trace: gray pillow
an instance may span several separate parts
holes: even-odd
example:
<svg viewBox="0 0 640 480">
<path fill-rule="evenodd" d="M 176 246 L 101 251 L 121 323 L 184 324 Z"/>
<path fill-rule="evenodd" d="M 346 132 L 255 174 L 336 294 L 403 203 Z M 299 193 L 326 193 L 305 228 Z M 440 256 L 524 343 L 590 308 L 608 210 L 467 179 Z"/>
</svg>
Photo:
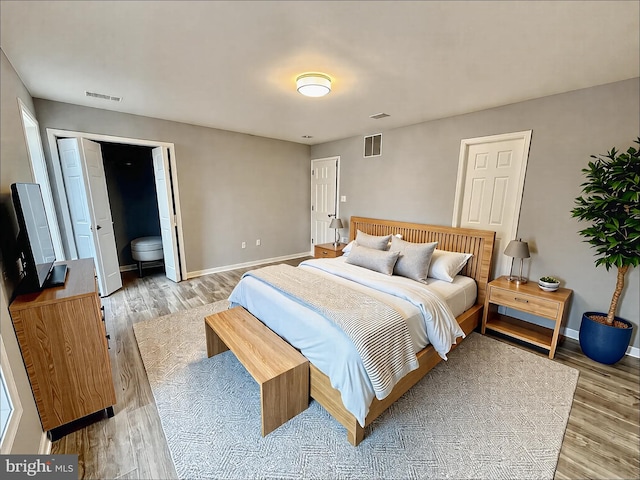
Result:
<svg viewBox="0 0 640 480">
<path fill-rule="evenodd" d="M 427 243 L 414 243 L 405 241 L 394 236 L 391 241 L 390 251 L 398 251 L 400 255 L 394 267 L 394 274 L 406 277 L 423 283 L 427 283 L 427 277 L 432 256 L 437 245 L 437 242 Z"/>
<path fill-rule="evenodd" d="M 383 251 L 361 246 L 356 244 L 352 248 L 345 262 L 388 275 L 392 275 L 394 267 L 400 253 L 398 252 Z"/>
<path fill-rule="evenodd" d="M 392 235 L 376 236 L 368 234 L 358 230 L 355 239 L 357 244 L 361 246 L 378 250 L 388 250 L 388 245 Z"/>
</svg>

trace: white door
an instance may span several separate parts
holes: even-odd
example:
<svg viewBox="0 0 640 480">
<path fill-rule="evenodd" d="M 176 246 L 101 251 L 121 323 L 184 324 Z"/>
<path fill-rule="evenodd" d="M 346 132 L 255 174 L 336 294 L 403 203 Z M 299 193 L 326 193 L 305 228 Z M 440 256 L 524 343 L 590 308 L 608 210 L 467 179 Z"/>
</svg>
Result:
<svg viewBox="0 0 640 480">
<path fill-rule="evenodd" d="M 85 138 L 58 139 L 59 154 L 65 183 L 65 187 L 74 231 L 74 236 L 79 258 L 94 258 L 100 292 L 102 296 L 107 296 L 122 287 L 117 251 L 100 145 Z"/>
<path fill-rule="evenodd" d="M 181 280 L 179 265 L 178 248 L 172 186 L 171 181 L 168 174 L 169 170 L 169 161 L 168 152 L 166 147 L 157 147 L 152 150 L 153 163 L 158 206 L 164 259 L 165 271 L 167 278 L 176 282 Z"/>
<path fill-rule="evenodd" d="M 312 160 L 311 197 L 311 249 L 315 245 L 320 244 L 334 242 L 335 238 L 335 230 L 329 228 L 330 222 L 333 216 L 339 215 L 338 208 L 338 173 L 339 157 L 333 157 L 329 158 Z"/>
<path fill-rule="evenodd" d="M 508 274 L 511 266 L 511 258 L 503 254 L 508 242 L 516 237 L 531 135 L 531 131 L 462 140 L 460 153 L 456 199 L 454 210 L 453 226 L 491 230 L 496 231 L 496 242 L 493 261 L 493 278 Z"/>
</svg>

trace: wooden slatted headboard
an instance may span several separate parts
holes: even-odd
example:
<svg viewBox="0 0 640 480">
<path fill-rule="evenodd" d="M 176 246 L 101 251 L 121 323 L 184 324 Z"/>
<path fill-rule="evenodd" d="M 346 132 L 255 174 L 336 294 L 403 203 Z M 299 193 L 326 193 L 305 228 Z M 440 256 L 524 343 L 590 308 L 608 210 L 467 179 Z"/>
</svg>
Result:
<svg viewBox="0 0 640 480">
<path fill-rule="evenodd" d="M 491 231 L 413 223 L 360 217 L 351 217 L 350 226 L 350 240 L 354 240 L 358 230 L 373 235 L 401 234 L 404 240 L 415 243 L 438 242 L 438 249 L 456 252 L 472 253 L 472 257 L 460 274 L 476 279 L 478 290 L 477 304 L 483 305 L 490 276 L 495 238 L 495 232 Z"/>
</svg>

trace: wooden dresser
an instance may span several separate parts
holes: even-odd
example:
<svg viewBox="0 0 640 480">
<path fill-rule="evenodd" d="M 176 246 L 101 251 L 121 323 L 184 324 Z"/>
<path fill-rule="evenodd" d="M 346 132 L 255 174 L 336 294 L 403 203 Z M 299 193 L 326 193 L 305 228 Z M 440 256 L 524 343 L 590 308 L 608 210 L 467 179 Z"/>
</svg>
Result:
<svg viewBox="0 0 640 480">
<path fill-rule="evenodd" d="M 48 431 L 106 408 L 109 416 L 113 415 L 113 406 L 116 402 L 105 327 L 92 259 L 67 261 L 68 271 L 65 285 L 19 296 L 10 305 L 11 316 L 44 431 Z"/>
</svg>

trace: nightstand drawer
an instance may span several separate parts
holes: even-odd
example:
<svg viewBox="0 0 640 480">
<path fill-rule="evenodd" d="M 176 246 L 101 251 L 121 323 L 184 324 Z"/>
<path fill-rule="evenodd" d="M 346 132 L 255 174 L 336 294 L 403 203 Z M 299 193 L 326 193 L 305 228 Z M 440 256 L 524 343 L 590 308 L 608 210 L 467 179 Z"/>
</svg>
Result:
<svg viewBox="0 0 640 480">
<path fill-rule="evenodd" d="M 323 244 L 319 245 L 316 245 L 314 249 L 314 258 L 335 258 L 343 255 L 342 248 L 344 248 L 345 244 L 338 244 L 336 247 L 332 244 Z"/>
<path fill-rule="evenodd" d="M 555 320 L 558 318 L 559 306 L 558 301 L 552 301 L 519 292 L 515 292 L 493 287 L 490 290 L 490 302 L 496 303 L 525 312 Z"/>
</svg>

